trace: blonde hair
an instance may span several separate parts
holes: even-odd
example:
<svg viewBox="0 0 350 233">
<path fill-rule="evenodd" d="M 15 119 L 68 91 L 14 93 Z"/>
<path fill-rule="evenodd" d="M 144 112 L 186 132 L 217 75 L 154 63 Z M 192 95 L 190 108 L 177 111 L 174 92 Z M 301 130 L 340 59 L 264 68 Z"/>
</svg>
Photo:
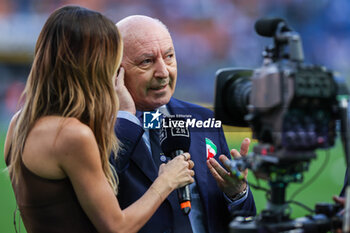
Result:
<svg viewBox="0 0 350 233">
<path fill-rule="evenodd" d="M 91 10 L 76 6 L 65 6 L 53 12 L 46 22 L 40 34 L 36 44 L 34 61 L 23 93 L 24 103 L 17 121 L 12 140 L 12 150 L 9 171 L 14 182 L 18 182 L 21 155 L 29 132 L 39 118 L 44 116 L 53 115 L 76 118 L 91 128 L 96 138 L 101 158 L 104 175 L 117 194 L 116 176 L 109 163 L 109 156 L 112 150 L 117 155 L 118 143 L 114 131 L 114 123 L 119 105 L 115 91 L 113 78 L 122 58 L 122 42 L 121 37 L 114 23 L 99 13 Z"/>
</svg>

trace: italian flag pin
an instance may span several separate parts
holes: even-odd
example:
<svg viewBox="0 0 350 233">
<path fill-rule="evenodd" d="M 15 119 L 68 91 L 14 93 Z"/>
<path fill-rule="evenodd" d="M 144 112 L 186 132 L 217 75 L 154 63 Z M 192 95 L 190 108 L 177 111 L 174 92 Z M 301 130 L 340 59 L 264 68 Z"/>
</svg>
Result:
<svg viewBox="0 0 350 233">
<path fill-rule="evenodd" d="M 215 144 L 208 138 L 205 138 L 206 143 L 207 159 L 208 161 L 211 157 L 212 159 L 217 153 L 217 148 Z"/>
</svg>

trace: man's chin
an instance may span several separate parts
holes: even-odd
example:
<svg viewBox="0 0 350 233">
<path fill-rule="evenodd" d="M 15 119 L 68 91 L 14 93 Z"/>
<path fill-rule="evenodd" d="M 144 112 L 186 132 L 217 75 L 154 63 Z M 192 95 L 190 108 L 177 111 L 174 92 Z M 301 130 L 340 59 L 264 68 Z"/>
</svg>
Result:
<svg viewBox="0 0 350 233">
<path fill-rule="evenodd" d="M 169 102 L 171 97 L 166 97 L 168 98 L 163 97 L 161 100 L 157 99 L 157 101 L 152 101 L 141 103 L 138 105 L 136 105 L 137 110 L 144 111 L 152 111 L 168 103 Z"/>
</svg>

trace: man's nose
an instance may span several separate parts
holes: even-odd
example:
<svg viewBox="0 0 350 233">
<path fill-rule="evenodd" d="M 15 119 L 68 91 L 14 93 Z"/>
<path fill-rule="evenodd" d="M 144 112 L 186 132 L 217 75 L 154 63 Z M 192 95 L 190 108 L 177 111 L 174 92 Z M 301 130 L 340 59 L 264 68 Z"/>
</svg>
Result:
<svg viewBox="0 0 350 233">
<path fill-rule="evenodd" d="M 157 78 L 165 78 L 169 77 L 169 70 L 168 72 L 167 66 L 164 61 L 163 59 L 157 59 L 155 66 L 155 71 L 154 76 Z"/>
</svg>

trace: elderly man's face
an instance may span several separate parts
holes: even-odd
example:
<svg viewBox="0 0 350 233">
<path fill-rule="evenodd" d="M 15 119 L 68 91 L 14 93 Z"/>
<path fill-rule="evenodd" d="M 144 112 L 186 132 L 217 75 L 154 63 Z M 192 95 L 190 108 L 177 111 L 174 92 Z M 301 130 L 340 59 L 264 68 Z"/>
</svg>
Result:
<svg viewBox="0 0 350 233">
<path fill-rule="evenodd" d="M 142 28 L 133 32 L 134 33 L 128 32 L 127 36 L 123 38 L 124 40 L 124 55 L 122 65 L 125 70 L 125 84 L 133 98 L 137 109 L 140 110 L 152 110 L 168 103 L 175 89 L 177 74 L 177 66 L 174 48 L 172 40 L 167 30 L 160 25 L 146 25 Z"/>
</svg>

